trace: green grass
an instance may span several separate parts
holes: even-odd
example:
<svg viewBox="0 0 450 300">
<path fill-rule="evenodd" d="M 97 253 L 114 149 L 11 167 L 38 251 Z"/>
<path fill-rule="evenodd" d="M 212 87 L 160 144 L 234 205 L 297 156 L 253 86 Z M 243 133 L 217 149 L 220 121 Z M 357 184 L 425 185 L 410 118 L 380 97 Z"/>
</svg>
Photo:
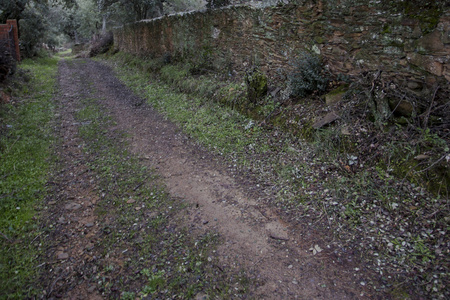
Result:
<svg viewBox="0 0 450 300">
<path fill-rule="evenodd" d="M 29 83 L 21 83 L 21 88 L 15 91 L 15 102 L 0 106 L 0 123 L 1 127 L 0 144 L 0 238 L 1 243 L 0 252 L 0 298 L 14 298 L 21 299 L 34 296 L 38 271 L 36 258 L 39 252 L 38 246 L 31 241 L 40 234 L 35 218 L 36 210 L 45 196 L 47 175 L 51 164 L 51 150 L 53 138 L 50 124 L 52 120 L 54 107 L 52 101 L 52 96 L 55 88 L 57 65 L 57 59 L 48 57 L 34 60 L 26 60 L 21 63 L 20 69 L 29 71 L 33 77 Z"/>
<path fill-rule="evenodd" d="M 60 52 L 59 51 L 57 55 L 61 57 L 63 56 L 67 57 L 72 55 L 73 53 L 72 54 L 72 49 L 67 49 L 65 50 Z"/>
<path fill-rule="evenodd" d="M 255 153 L 263 153 L 267 151 L 267 145 L 259 143 L 262 136 L 260 127 L 256 125 L 254 121 L 238 112 L 227 105 L 208 100 L 199 95 L 209 95 L 201 92 L 202 84 L 192 91 L 197 95 L 185 94 L 175 91 L 170 85 L 160 81 L 152 80 L 148 81 L 148 73 L 144 70 L 137 70 L 133 68 L 124 68 L 118 76 L 137 93 L 145 96 L 149 104 L 183 127 L 187 133 L 198 139 L 203 145 L 211 145 L 215 149 L 220 149 L 220 154 L 229 154 L 249 151 L 249 147 Z M 161 74 L 170 83 L 179 83 L 188 74 L 186 70 L 182 70 L 173 66 L 162 67 Z M 225 99 L 230 90 L 237 90 L 241 87 L 231 83 L 228 88 L 220 89 Z"/>
</svg>

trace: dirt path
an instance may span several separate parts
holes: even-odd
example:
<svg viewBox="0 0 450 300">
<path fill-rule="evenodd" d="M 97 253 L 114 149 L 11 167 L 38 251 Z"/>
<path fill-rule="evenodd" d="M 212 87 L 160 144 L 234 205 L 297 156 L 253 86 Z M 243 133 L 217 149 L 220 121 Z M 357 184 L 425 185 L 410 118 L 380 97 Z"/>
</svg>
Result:
<svg viewBox="0 0 450 300">
<path fill-rule="evenodd" d="M 188 214 L 189 227 L 202 231 L 214 230 L 218 232 L 223 241 L 212 255 L 220 261 L 220 269 L 224 272 L 237 272 L 241 270 L 261 284 L 250 287 L 251 293 L 256 299 L 355 299 L 376 298 L 373 293 L 364 283 L 365 279 L 355 273 L 356 264 L 353 258 L 337 258 L 335 254 L 315 231 L 308 231 L 303 224 L 287 224 L 281 220 L 275 209 L 266 206 L 252 181 L 238 176 L 229 169 L 227 163 L 209 153 L 194 143 L 175 126 L 145 104 L 137 106 L 141 101 L 115 78 L 110 68 L 90 60 L 75 60 L 69 63 L 61 61 L 59 75 L 60 95 L 59 99 L 61 108 L 59 130 L 63 142 L 60 155 L 64 168 L 56 178 L 55 198 L 49 202 L 48 217 L 57 227 L 54 247 L 49 251 L 47 268 L 51 285 L 46 289 L 47 297 L 61 297 L 69 299 L 90 299 L 101 298 L 96 285 L 89 285 L 83 273 L 95 271 L 95 255 L 89 252 L 97 239 L 101 238 L 100 228 L 96 222 L 95 206 L 99 196 L 95 190 L 93 174 L 84 162 L 86 153 L 82 152 L 82 142 L 77 134 L 78 125 L 73 114 L 80 109 L 80 98 L 93 97 L 100 100 L 101 104 L 117 123 L 116 129 L 128 133 L 131 151 L 141 158 L 142 163 L 155 169 L 164 179 L 164 183 L 172 196 L 186 200 L 193 205 L 183 213 Z M 90 81 L 95 94 L 88 94 L 89 87 L 84 85 Z M 316 251 L 310 249 L 317 244 Z"/>
<path fill-rule="evenodd" d="M 81 79 L 68 73 L 67 65 L 62 64 L 58 79 L 60 91 L 56 100 L 60 111 L 56 114 L 57 122 L 55 128 L 61 143 L 58 148 L 59 163 L 60 171 L 53 175 L 53 180 L 50 184 L 53 191 L 46 204 L 44 216 L 51 230 L 49 237 L 51 245 L 47 253 L 48 262 L 46 264 L 47 275 L 43 280 L 48 283 L 44 292 L 45 298 L 94 299 L 101 299 L 95 287 L 87 285 L 85 273 L 90 272 L 95 273 L 96 269 L 94 262 L 96 258 L 91 251 L 100 235 L 99 228 L 96 224 L 95 205 L 98 199 L 94 182 L 93 174 L 87 164 L 87 156 L 82 147 L 83 141 L 78 134 L 79 123 L 75 119 L 75 114 L 79 107 L 80 98 L 88 97 L 87 90 L 81 86 Z"/>
</svg>

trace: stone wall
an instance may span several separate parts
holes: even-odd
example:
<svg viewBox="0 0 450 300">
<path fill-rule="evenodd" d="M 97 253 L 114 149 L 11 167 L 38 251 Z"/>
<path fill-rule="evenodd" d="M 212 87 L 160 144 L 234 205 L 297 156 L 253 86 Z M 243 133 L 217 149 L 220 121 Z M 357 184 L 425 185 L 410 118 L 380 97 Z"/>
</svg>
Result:
<svg viewBox="0 0 450 300">
<path fill-rule="evenodd" d="M 257 8 L 238 6 L 209 11 L 194 12 L 163 17 L 127 25 L 114 31 L 115 46 L 118 50 L 149 57 L 157 57 L 169 54 L 173 57 L 185 58 L 205 56 L 209 56 L 219 69 L 224 70 L 230 74 L 240 74 L 254 64 L 259 66 L 269 77 L 272 83 L 282 79 L 291 67 L 289 63 L 303 48 L 319 53 L 324 57 L 330 71 L 335 74 L 355 75 L 367 70 L 383 70 L 383 74 L 399 84 L 414 89 L 421 89 L 425 85 L 432 86 L 437 80 L 442 88 L 448 89 L 450 78 L 450 11 L 445 3 L 439 11 L 433 7 L 424 11 L 407 14 L 405 9 L 396 4 L 387 4 L 397 1 L 342 0 L 326 0 L 320 1 L 300 0 L 294 4 L 280 5 L 275 7 Z"/>
</svg>

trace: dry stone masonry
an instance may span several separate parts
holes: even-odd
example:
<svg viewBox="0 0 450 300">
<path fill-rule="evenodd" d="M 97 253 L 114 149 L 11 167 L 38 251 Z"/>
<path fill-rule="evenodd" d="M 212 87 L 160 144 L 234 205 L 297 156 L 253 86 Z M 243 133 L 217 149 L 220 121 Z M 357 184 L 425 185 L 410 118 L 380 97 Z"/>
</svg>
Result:
<svg viewBox="0 0 450 300">
<path fill-rule="evenodd" d="M 419 90 L 424 87 L 439 83 L 442 89 L 449 89 L 450 73 L 450 10 L 447 3 L 437 9 L 432 4 L 429 8 L 414 12 L 414 7 L 400 7 L 411 1 L 327 0 L 320 1 L 300 0 L 294 3 L 263 8 L 255 8 L 248 6 L 237 6 L 168 16 L 127 25 L 114 31 L 115 46 L 118 50 L 149 57 L 159 57 L 169 54 L 173 57 L 187 58 L 206 53 L 212 56 L 215 66 L 232 74 L 237 73 L 241 75 L 252 66 L 258 66 L 268 76 L 270 81 L 282 80 L 291 67 L 289 63 L 303 48 L 323 56 L 330 71 L 334 74 L 355 75 L 368 70 L 382 70 L 383 74 L 398 84 L 412 90 Z"/>
</svg>

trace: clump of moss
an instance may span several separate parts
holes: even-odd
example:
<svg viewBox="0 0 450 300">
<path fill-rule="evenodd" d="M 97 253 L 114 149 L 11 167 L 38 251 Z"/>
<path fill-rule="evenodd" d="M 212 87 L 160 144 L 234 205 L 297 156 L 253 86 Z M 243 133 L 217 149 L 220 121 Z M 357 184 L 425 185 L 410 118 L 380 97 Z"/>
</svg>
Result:
<svg viewBox="0 0 450 300">
<path fill-rule="evenodd" d="M 383 29 L 381 33 L 384 34 L 392 33 L 392 30 L 389 24 L 385 24 L 383 27 Z"/>
<path fill-rule="evenodd" d="M 251 103 L 256 103 L 267 95 L 268 85 L 267 76 L 258 69 L 254 68 L 246 74 L 245 80 L 247 87 L 248 98 Z"/>
</svg>

